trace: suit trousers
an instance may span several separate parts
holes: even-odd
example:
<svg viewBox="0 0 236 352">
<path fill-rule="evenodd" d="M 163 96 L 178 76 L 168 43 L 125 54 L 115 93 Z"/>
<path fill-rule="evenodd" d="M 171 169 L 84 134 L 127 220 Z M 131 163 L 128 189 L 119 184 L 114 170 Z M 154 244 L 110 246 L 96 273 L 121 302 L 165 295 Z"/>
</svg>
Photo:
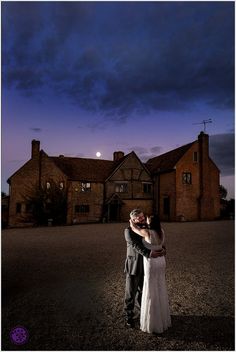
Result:
<svg viewBox="0 0 236 352">
<path fill-rule="evenodd" d="M 124 308 L 125 319 L 133 318 L 134 316 L 134 308 L 137 307 L 137 308 L 140 313 L 141 303 L 142 294 L 143 282 L 143 273 L 142 271 L 136 275 L 131 275 L 127 273 L 126 274 L 126 285 L 125 289 Z"/>
</svg>

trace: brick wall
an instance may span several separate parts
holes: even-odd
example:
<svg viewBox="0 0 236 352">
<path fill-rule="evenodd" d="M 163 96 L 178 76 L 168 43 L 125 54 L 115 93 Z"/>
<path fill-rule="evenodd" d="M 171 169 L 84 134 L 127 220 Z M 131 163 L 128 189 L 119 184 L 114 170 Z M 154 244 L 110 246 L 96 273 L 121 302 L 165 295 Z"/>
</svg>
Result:
<svg viewBox="0 0 236 352">
<path fill-rule="evenodd" d="M 199 169 L 199 151 L 198 144 L 196 141 L 193 145 L 179 161 L 176 166 L 176 220 L 181 220 L 181 219 L 190 221 L 193 220 L 197 220 L 199 216 L 198 200 L 199 196 L 199 176 L 200 178 Z M 191 173 L 191 184 L 183 183 L 183 173 Z M 198 161 L 194 161 L 194 152 L 198 153 Z"/>
<path fill-rule="evenodd" d="M 26 212 L 26 200 L 24 196 L 29 193 L 31 189 L 35 184 L 39 182 L 39 166 L 38 159 L 31 159 L 11 177 L 11 184 L 9 189 L 10 193 L 9 211 L 9 227 L 21 226 L 25 226 L 27 224 L 22 222 L 23 218 L 27 215 Z M 20 205 L 17 210 L 17 204 L 21 204 Z"/>
<path fill-rule="evenodd" d="M 102 183 L 91 182 L 91 189 L 87 191 L 82 191 L 82 182 L 78 181 L 72 181 L 69 186 L 68 203 L 68 211 L 67 222 L 68 224 L 88 222 L 97 222 L 102 220 L 103 208 L 103 202 L 104 184 Z"/>
<path fill-rule="evenodd" d="M 160 174 L 159 175 L 156 182 L 157 195 L 156 200 L 157 198 L 157 208 L 159 216 L 162 221 L 166 221 L 175 220 L 176 214 L 176 204 L 175 200 L 176 188 L 175 171 L 172 171 L 172 172 Z M 167 210 L 168 204 L 169 202 L 169 213 Z M 158 190 L 158 186 L 159 188 L 159 193 Z"/>
</svg>

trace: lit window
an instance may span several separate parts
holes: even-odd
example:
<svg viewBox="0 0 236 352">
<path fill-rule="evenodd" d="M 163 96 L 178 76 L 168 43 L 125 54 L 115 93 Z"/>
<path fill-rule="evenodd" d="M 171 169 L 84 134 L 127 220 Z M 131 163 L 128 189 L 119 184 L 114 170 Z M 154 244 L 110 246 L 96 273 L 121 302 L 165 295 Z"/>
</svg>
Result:
<svg viewBox="0 0 236 352">
<path fill-rule="evenodd" d="M 51 186 L 50 182 L 46 182 L 46 188 L 48 191 L 51 187 Z"/>
<path fill-rule="evenodd" d="M 119 183 L 121 184 L 116 184 L 115 187 L 115 192 L 120 193 L 127 193 L 128 191 L 128 184 L 126 183 Z"/>
<path fill-rule="evenodd" d="M 91 183 L 89 182 L 82 182 L 81 185 L 81 190 L 82 192 L 86 192 L 91 191 Z"/>
<path fill-rule="evenodd" d="M 143 193 L 148 193 L 149 195 L 152 191 L 152 184 L 150 183 L 143 183 Z"/>
<path fill-rule="evenodd" d="M 192 180 L 191 173 L 189 172 L 184 172 L 182 175 L 182 183 L 185 184 L 192 184 Z"/>
<path fill-rule="evenodd" d="M 60 182 L 59 185 L 59 187 L 61 190 L 64 189 L 64 182 Z"/>
</svg>

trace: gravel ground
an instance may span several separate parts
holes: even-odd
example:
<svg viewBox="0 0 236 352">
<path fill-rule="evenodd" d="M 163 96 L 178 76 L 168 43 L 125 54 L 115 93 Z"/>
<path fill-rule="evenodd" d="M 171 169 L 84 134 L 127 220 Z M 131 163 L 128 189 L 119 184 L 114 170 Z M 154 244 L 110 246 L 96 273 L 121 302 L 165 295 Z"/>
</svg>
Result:
<svg viewBox="0 0 236 352">
<path fill-rule="evenodd" d="M 2 230 L 2 350 L 44 350 L 110 350 L 234 350 L 234 221 L 221 221 L 216 222 L 162 223 L 166 234 L 167 254 L 167 270 L 166 274 L 172 319 L 172 327 L 167 332 L 157 335 L 144 333 L 139 330 L 139 323 L 137 319 L 135 329 L 125 329 L 123 319 L 123 302 L 125 277 L 123 272 L 126 249 L 123 231 L 127 224 L 97 224 L 27 229 Z M 29 339 L 26 344 L 18 346 L 11 342 L 9 336 L 10 330 L 18 325 L 26 327 L 29 333 Z"/>
</svg>

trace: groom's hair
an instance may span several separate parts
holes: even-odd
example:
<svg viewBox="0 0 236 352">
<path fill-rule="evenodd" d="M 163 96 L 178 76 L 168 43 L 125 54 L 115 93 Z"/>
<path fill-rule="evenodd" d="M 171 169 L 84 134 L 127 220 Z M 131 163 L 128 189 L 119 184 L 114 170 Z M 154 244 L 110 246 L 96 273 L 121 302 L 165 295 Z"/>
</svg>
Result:
<svg viewBox="0 0 236 352">
<path fill-rule="evenodd" d="M 144 212 L 140 209 L 133 209 L 130 213 L 130 218 L 135 217 L 136 217 L 141 213 L 142 213 Z"/>
</svg>

